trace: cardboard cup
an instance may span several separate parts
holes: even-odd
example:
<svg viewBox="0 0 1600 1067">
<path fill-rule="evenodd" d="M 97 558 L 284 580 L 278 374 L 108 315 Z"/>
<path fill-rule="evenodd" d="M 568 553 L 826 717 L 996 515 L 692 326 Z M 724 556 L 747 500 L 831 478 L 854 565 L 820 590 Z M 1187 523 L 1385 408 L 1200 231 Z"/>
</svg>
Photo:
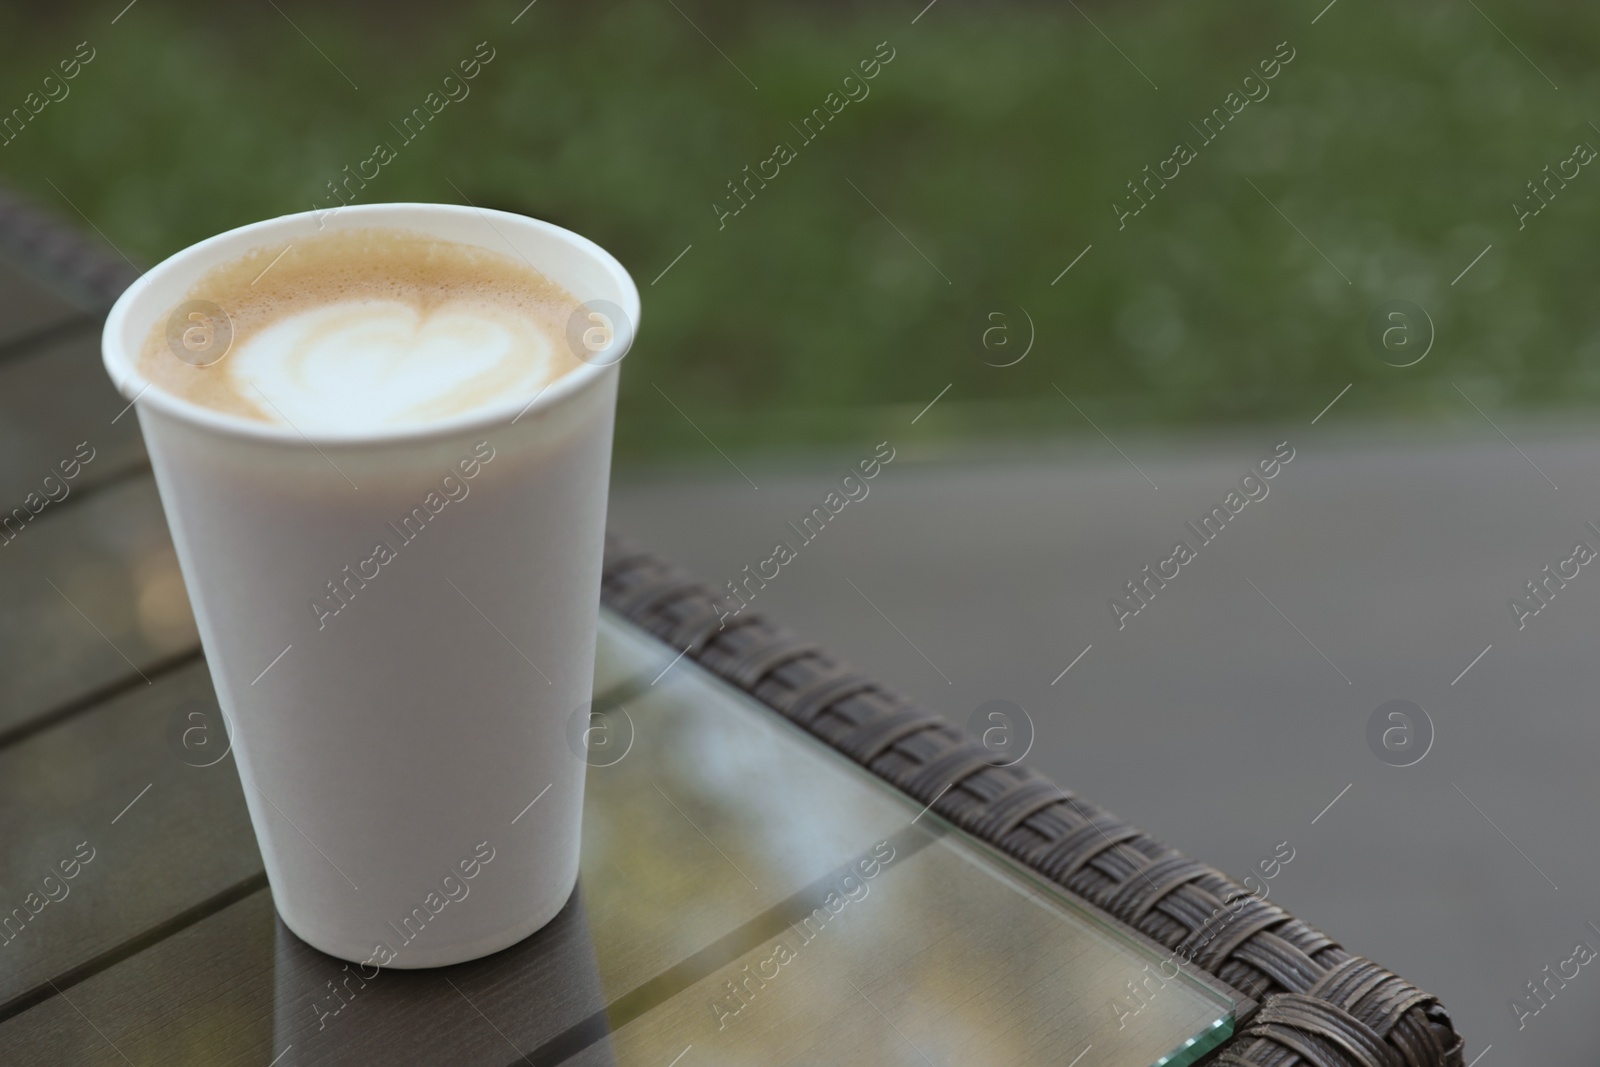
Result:
<svg viewBox="0 0 1600 1067">
<path fill-rule="evenodd" d="M 286 216 L 232 230 L 179 252 L 144 275 L 118 299 L 103 330 L 104 363 L 118 388 L 136 407 L 278 912 L 291 931 L 325 953 L 369 965 L 414 968 L 456 963 L 495 952 L 542 928 L 564 906 L 576 883 L 585 761 L 568 742 L 569 723 L 590 701 L 618 365 L 639 323 L 639 293 L 623 266 L 593 242 L 550 224 L 507 213 L 433 204 L 378 204 Z M 403 228 L 524 258 L 586 305 L 572 332 L 585 362 L 534 398 L 518 395 L 443 422 L 379 433 L 312 433 L 207 409 L 150 385 L 136 368 L 142 345 L 209 269 L 257 247 L 278 247 L 329 229 Z"/>
</svg>

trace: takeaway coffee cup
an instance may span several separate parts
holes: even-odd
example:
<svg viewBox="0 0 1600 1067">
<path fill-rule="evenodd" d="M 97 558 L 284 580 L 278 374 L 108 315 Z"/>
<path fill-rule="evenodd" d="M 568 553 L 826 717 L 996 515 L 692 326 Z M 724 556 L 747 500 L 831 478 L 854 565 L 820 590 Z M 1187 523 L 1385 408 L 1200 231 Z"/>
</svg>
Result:
<svg viewBox="0 0 1600 1067">
<path fill-rule="evenodd" d="M 177 253 L 144 275 L 119 298 L 105 325 L 102 354 L 112 380 L 136 408 L 279 915 L 292 932 L 325 953 L 371 966 L 432 967 L 492 954 L 540 929 L 562 908 L 576 884 L 585 763 L 565 740 L 569 718 L 590 700 L 618 364 L 639 321 L 639 293 L 625 269 L 598 245 L 558 227 L 516 215 L 447 205 L 379 204 L 287 216 L 232 230 Z M 423 425 L 354 433 L 311 432 L 214 410 L 156 385 L 140 369 L 140 349 L 205 273 L 250 251 L 360 227 L 406 230 L 523 259 L 583 303 L 577 365 L 533 397 L 507 396 Z"/>
</svg>

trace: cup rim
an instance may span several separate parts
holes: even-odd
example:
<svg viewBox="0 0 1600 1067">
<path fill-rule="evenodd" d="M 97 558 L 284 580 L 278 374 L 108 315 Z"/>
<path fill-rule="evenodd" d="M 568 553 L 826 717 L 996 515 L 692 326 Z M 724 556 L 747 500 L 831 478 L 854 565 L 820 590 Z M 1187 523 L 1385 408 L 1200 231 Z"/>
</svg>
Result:
<svg viewBox="0 0 1600 1067">
<path fill-rule="evenodd" d="M 232 228 L 183 248 L 146 271 L 118 297 L 107 316 L 101 335 L 102 361 L 117 390 L 135 407 L 147 407 L 176 420 L 226 436 L 290 445 L 353 447 L 429 441 L 467 434 L 552 408 L 591 385 L 622 362 L 637 336 L 641 310 L 639 291 L 630 274 L 612 254 L 590 239 L 550 222 L 506 211 L 455 204 L 416 202 L 382 202 L 340 207 L 333 212 L 313 210 L 282 215 Z M 358 216 L 397 216 L 388 225 L 406 229 L 408 215 L 478 217 L 486 221 L 534 230 L 565 244 L 596 262 L 616 289 L 617 303 L 632 324 L 621 353 L 604 364 L 585 363 L 563 374 L 531 399 L 519 397 L 425 424 L 348 433 L 320 431 L 306 433 L 290 425 L 255 420 L 210 408 L 167 391 L 138 372 L 138 356 L 121 343 L 129 321 L 156 280 L 190 260 L 226 245 L 240 243 L 236 256 L 259 244 L 269 243 L 274 232 L 302 226 L 306 221 L 334 213 Z M 261 238 L 243 243 L 245 236 Z"/>
</svg>

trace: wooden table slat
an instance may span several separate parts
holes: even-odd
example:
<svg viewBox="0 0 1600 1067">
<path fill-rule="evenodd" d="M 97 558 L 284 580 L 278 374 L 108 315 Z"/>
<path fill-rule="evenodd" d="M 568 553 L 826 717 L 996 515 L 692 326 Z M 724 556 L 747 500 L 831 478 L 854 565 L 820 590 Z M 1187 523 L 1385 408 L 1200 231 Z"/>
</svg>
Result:
<svg viewBox="0 0 1600 1067">
<path fill-rule="evenodd" d="M 91 329 L 97 325 L 98 316 L 88 314 L 55 292 L 34 280 L 15 265 L 0 258 L 0 359 L 14 350 L 18 343 L 67 323 L 78 322 Z"/>
<path fill-rule="evenodd" d="M 98 329 L 62 336 L 0 363 L 0 515 L 13 515 L 17 539 L 27 536 L 26 527 L 42 518 L 54 505 L 42 502 L 64 491 L 46 482 L 47 477 L 64 486 L 68 495 L 147 463 L 136 415 L 112 385 L 100 361 Z M 20 507 L 38 512 L 26 522 L 13 512 Z M 63 481 L 63 473 L 75 474 Z"/>
<path fill-rule="evenodd" d="M 198 656 L 198 638 L 185 589 L 152 479 L 146 475 L 103 487 L 46 508 L 17 538 L 0 546 L 0 679 L 0 751 L 36 730 L 131 685 L 144 686 L 146 680 Z"/>
<path fill-rule="evenodd" d="M 44 1065 L 113 1064 L 150 1064 L 263 1065 L 292 1047 L 283 1064 L 470 1064 L 497 1067 L 514 1062 L 605 1006 L 580 892 L 545 930 L 495 956 L 442 970 L 386 971 L 365 979 L 357 969 L 309 948 L 275 918 L 269 893 L 261 890 L 138 955 L 72 987 L 0 1027 L 0 1062 Z"/>
<path fill-rule="evenodd" d="M 0 1016 L 7 1014 L 6 1005 L 51 979 L 113 949 L 263 870 L 231 755 L 206 768 L 185 763 L 176 742 L 192 711 L 220 724 L 210 679 L 203 663 L 196 663 L 148 686 L 140 685 L 122 696 L 0 752 L 0 958 Z"/>
</svg>

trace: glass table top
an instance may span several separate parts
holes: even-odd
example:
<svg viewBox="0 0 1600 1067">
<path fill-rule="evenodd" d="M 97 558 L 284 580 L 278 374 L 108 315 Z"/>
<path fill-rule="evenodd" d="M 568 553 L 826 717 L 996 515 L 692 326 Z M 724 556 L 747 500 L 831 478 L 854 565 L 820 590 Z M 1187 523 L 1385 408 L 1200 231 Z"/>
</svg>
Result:
<svg viewBox="0 0 1600 1067">
<path fill-rule="evenodd" d="M 581 885 L 599 982 L 609 1003 L 606 1063 L 664 1065 L 683 1052 L 682 1065 L 763 1063 L 1187 1065 L 1231 1033 L 1234 1002 L 1216 987 L 1193 980 L 1143 943 L 1034 878 L 794 726 L 647 635 L 608 614 L 604 619 L 589 743 Z"/>
</svg>

